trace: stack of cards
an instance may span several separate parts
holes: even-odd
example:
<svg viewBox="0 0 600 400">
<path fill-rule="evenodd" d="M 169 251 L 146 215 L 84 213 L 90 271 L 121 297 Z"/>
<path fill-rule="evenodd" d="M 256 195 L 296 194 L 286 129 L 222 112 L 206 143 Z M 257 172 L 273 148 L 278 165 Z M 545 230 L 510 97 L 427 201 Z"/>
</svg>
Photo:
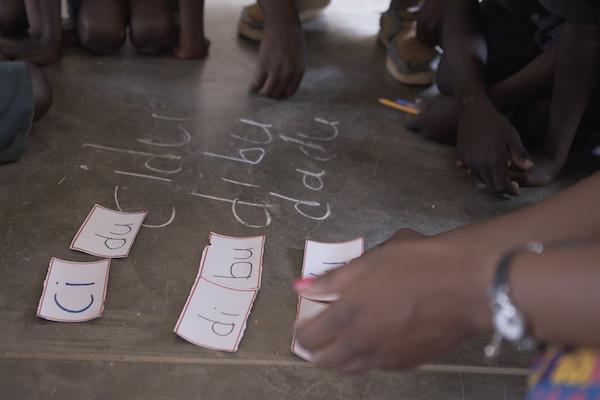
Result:
<svg viewBox="0 0 600 400">
<path fill-rule="evenodd" d="M 359 238 L 348 242 L 338 243 L 323 243 L 307 240 L 305 246 L 304 261 L 302 269 L 302 278 L 319 277 L 334 269 L 341 267 L 356 258 L 360 257 L 364 251 L 364 238 Z M 336 293 L 320 296 L 314 296 L 309 298 L 299 297 L 296 320 L 296 326 L 302 322 L 313 318 L 325 310 L 328 306 L 327 302 L 331 302 L 340 298 Z M 311 355 L 297 343 L 295 333 L 292 343 L 292 352 L 305 360 L 311 361 Z"/>
<path fill-rule="evenodd" d="M 209 238 L 210 243 L 204 250 L 196 280 L 174 330 L 177 335 L 193 344 L 215 350 L 230 352 L 236 352 L 246 327 L 248 317 L 260 286 L 261 281 L 265 236 L 242 238 L 227 237 L 211 232 Z"/>
<path fill-rule="evenodd" d="M 71 262 L 53 258 L 50 262 L 37 312 L 38 316 L 47 320 L 63 322 L 84 322 L 100 317 L 103 312 L 110 266 L 110 259 L 127 257 L 147 213 L 146 211 L 130 213 L 114 211 L 96 204 L 83 223 L 72 242 L 70 248 L 105 259 L 100 261 L 90 262 Z"/>
</svg>

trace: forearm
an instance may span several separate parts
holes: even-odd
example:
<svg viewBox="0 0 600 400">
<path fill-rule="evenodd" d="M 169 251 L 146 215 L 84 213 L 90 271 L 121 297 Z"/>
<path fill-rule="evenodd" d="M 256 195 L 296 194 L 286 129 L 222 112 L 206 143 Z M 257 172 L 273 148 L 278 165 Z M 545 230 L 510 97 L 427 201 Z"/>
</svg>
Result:
<svg viewBox="0 0 600 400">
<path fill-rule="evenodd" d="M 595 347 L 600 347 L 600 280 L 600 242 L 591 243 L 547 250 L 542 255 L 524 254 L 516 258 L 512 267 L 509 284 L 513 299 L 518 308 L 522 310 L 530 326 L 532 336 L 539 341 L 556 344 Z"/>
<path fill-rule="evenodd" d="M 579 25 L 567 22 L 564 27 L 560 38 L 557 57 L 549 125 L 550 129 L 544 147 L 545 155 L 564 163 L 567 159 L 570 148 L 589 100 L 598 82 L 600 74 L 600 27 L 594 26 Z"/>
<path fill-rule="evenodd" d="M 497 256 L 512 247 L 520 245 L 532 240 L 547 242 L 558 242 L 593 237 L 600 237 L 600 213 L 597 208 L 600 201 L 600 173 L 585 180 L 553 197 L 535 205 L 510 213 L 480 224 L 466 226 L 441 234 L 438 239 L 455 243 L 468 244 L 469 251 L 478 256 L 491 255 Z"/>
<path fill-rule="evenodd" d="M 446 59 L 453 92 L 457 100 L 459 109 L 473 99 L 480 98 L 487 98 L 487 91 L 484 72 L 487 55 L 487 47 L 485 39 L 479 25 L 479 5 L 477 0 L 459 0 L 461 1 L 444 2 L 443 8 L 442 37 L 442 45 Z"/>
<path fill-rule="evenodd" d="M 260 6 L 264 16 L 265 29 L 276 28 L 283 28 L 289 23 L 300 24 L 299 16 L 295 0 L 257 0 Z"/>
<path fill-rule="evenodd" d="M 529 64 L 518 72 L 505 80 L 495 85 L 489 89 L 489 93 L 490 97 L 496 106 L 502 110 L 510 110 L 525 104 L 530 104 L 540 99 L 551 95 L 555 67 L 556 51 L 555 47 L 544 52 Z"/>
<path fill-rule="evenodd" d="M 180 0 L 180 46 L 187 48 L 193 48 L 204 45 L 204 27 L 203 22 L 204 0 Z"/>
</svg>

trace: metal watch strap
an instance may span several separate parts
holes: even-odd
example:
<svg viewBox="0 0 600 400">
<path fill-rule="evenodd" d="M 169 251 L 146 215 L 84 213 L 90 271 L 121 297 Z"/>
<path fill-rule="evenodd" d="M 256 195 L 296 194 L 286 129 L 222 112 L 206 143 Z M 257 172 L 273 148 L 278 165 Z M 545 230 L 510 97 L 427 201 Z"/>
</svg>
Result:
<svg viewBox="0 0 600 400">
<path fill-rule="evenodd" d="M 503 340 L 508 340 L 518 345 L 527 349 L 534 347 L 534 341 L 526 335 L 524 317 L 512 302 L 510 297 L 509 280 L 509 272 L 515 257 L 524 252 L 539 254 L 543 253 L 544 247 L 543 243 L 537 242 L 530 242 L 525 245 L 510 250 L 501 258 L 498 264 L 493 282 L 488 294 L 489 296 L 493 322 L 496 321 L 497 314 L 501 313 L 509 319 L 513 318 L 521 324 L 523 330 L 518 337 L 506 337 L 495 324 L 495 332 L 491 342 L 484 350 L 485 355 L 491 358 L 495 357 L 499 354 L 501 346 Z"/>
</svg>

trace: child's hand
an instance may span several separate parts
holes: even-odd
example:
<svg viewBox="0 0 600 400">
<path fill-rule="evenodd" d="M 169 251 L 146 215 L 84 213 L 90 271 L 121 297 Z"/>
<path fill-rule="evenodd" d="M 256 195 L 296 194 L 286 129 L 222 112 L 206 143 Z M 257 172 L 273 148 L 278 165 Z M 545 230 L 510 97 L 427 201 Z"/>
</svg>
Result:
<svg viewBox="0 0 600 400">
<path fill-rule="evenodd" d="M 42 37 L 27 36 L 19 39 L 0 37 L 0 49 L 8 58 L 18 60 L 29 62 L 38 65 L 47 65 L 52 63 L 58 59 L 60 43 L 55 43 Z"/>
<path fill-rule="evenodd" d="M 509 167 L 527 172 L 533 168 L 533 164 L 521 141 L 519 134 L 509 121 L 499 112 L 495 108 L 493 104 L 487 99 L 476 99 L 465 105 L 458 118 L 457 148 L 459 159 L 465 167 L 469 169 L 484 183 L 491 189 L 500 194 L 519 195 L 519 186 L 509 178 Z"/>
<path fill-rule="evenodd" d="M 260 45 L 259 58 L 256 75 L 251 87 L 252 91 L 257 91 L 268 97 L 279 98 L 289 97 L 295 93 L 303 77 L 305 69 L 305 48 L 303 31 L 299 20 L 296 16 L 292 21 L 283 20 L 269 21 L 265 26 L 264 35 Z"/>
</svg>

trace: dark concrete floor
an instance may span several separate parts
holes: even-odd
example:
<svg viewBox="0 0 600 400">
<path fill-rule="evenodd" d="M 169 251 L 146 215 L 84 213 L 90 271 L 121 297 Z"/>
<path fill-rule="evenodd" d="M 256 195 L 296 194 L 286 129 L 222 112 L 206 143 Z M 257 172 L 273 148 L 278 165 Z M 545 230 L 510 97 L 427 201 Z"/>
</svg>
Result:
<svg viewBox="0 0 600 400">
<path fill-rule="evenodd" d="M 289 353 L 296 301 L 290 282 L 300 273 L 304 240 L 341 241 L 364 235 L 368 248 L 380 243 L 400 227 L 413 227 L 429 234 L 481 220 L 539 201 L 572 181 L 568 177 L 543 189 L 527 189 L 519 199 L 496 199 L 477 188 L 471 177 L 456 168 L 453 149 L 428 142 L 402 128 L 403 114 L 378 106 L 377 97 L 415 96 L 416 92 L 394 82 L 384 71 L 384 51 L 375 44 L 379 13 L 386 8 L 385 1 L 335 1 L 325 15 L 306 26 L 310 59 L 307 74 L 299 93 L 291 100 L 279 102 L 247 94 L 258 47 L 236 37 L 237 16 L 244 1 L 208 2 L 207 25 L 212 44 L 210 57 L 204 62 L 186 62 L 167 57 L 141 57 L 126 48 L 116 56 L 98 58 L 77 50 L 68 51 L 61 61 L 47 70 L 55 88 L 55 103 L 49 115 L 35 127 L 27 153 L 21 162 L 0 169 L 0 399 L 279 399 L 296 398 L 353 399 L 520 399 L 524 392 L 524 371 L 531 357 L 512 348 L 492 365 L 481 356 L 485 338 L 470 343 L 418 371 L 399 374 L 374 373 L 365 377 L 343 378 L 313 368 Z M 229 235 L 267 234 L 263 284 L 238 353 L 231 355 L 195 347 L 171 333 L 191 286 L 210 230 Z M 69 260 L 91 260 L 88 256 L 68 250 L 70 240 L 95 202 L 115 209 L 115 190 L 122 209 L 149 208 L 148 224 L 166 223 L 175 208 L 175 220 L 164 228 L 143 228 L 128 259 L 113 261 L 105 311 L 102 319 L 82 324 L 59 324 L 38 319 L 35 312 L 49 260 L 53 256 Z M 233 218 L 231 203 L 197 196 L 191 193 L 267 205 L 272 220 L 266 228 L 249 228 Z M 273 142 L 254 146 L 230 135 L 261 139 L 259 131 L 239 121 L 244 118 L 272 125 Z M 332 129 L 313 118 L 338 121 L 339 137 L 327 142 L 314 141 L 301 152 L 298 133 L 326 137 Z M 246 155 L 250 158 L 264 151 L 264 159 L 256 166 L 209 156 L 206 152 L 236 157 L 240 148 L 262 148 Z M 264 225 L 267 219 L 263 209 L 239 203 L 238 213 L 247 224 Z M 325 171 L 323 189 L 317 192 L 305 188 L 298 170 Z M 314 216 L 322 216 L 328 203 L 332 215 L 319 221 L 304 217 L 294 209 L 294 203 L 269 193 L 312 202 L 299 209 Z M 181 140 L 180 126 L 191 133 L 191 142 L 177 148 L 140 143 L 143 138 L 170 144 Z M 223 178 L 259 185 L 251 188 L 228 183 Z M 152 113 L 190 120 L 176 121 L 153 118 Z M 125 174 L 121 172 L 163 177 L 163 181 Z M 180 170 L 169 175 L 156 170 Z"/>
</svg>

